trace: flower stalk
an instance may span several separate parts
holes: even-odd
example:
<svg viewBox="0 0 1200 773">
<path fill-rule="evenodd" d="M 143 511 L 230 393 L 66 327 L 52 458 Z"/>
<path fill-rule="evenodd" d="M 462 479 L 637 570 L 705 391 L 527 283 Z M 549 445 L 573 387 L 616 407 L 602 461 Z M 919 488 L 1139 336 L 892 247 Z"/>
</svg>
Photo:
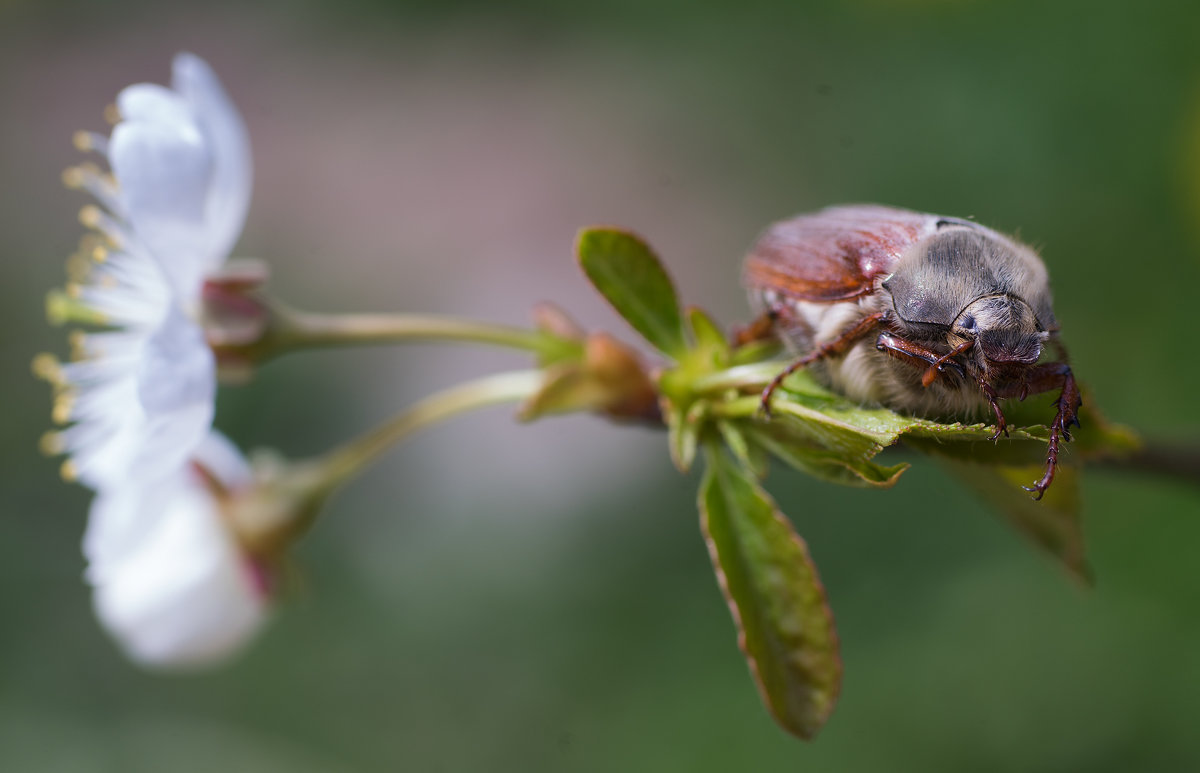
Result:
<svg viewBox="0 0 1200 773">
<path fill-rule="evenodd" d="M 335 314 L 300 311 L 269 296 L 263 288 L 268 277 L 265 265 L 244 260 L 231 262 L 222 271 L 206 279 L 202 293 L 201 313 L 207 339 L 227 380 L 240 380 L 249 377 L 257 365 L 288 353 L 306 349 L 416 342 L 457 342 L 501 347 L 533 353 L 542 366 L 580 357 L 584 349 L 581 340 L 543 325 L 530 329 L 440 315 L 401 313 Z"/>
<path fill-rule="evenodd" d="M 334 491 L 354 478 L 398 442 L 419 430 L 457 415 L 493 405 L 526 400 L 542 387 L 545 375 L 537 369 L 496 374 L 461 384 L 426 397 L 384 424 L 315 459 L 286 464 L 268 457 L 256 459 L 256 486 L 228 498 L 226 505 L 227 516 L 242 545 L 251 553 L 263 556 L 277 556 L 310 527 L 323 504 Z"/>
</svg>

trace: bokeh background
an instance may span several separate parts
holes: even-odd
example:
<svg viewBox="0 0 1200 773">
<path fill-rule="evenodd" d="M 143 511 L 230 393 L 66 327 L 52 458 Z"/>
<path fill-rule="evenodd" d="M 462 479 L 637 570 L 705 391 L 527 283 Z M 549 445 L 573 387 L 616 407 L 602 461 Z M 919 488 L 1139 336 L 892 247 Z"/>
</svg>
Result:
<svg viewBox="0 0 1200 773">
<path fill-rule="evenodd" d="M 1158 438 L 1197 439 L 1195 328 L 1200 254 L 1200 5 L 1079 0 L 843 0 L 839 2 L 508 2 L 6 2 L 0 3 L 0 377 L 3 381 L 0 541 L 0 769 L 7 771 L 1107 771 L 1200 769 L 1200 494 L 1181 485 L 1089 469 L 1083 490 L 1096 589 L 1079 589 L 934 465 L 922 460 L 889 492 L 844 491 L 779 470 L 768 484 L 810 543 L 840 624 L 847 672 L 841 704 L 816 744 L 805 745 L 780 732 L 758 703 L 697 530 L 694 484 L 669 467 L 663 435 L 577 418 L 519 427 L 500 409 L 416 437 L 335 499 L 296 553 L 295 585 L 266 634 L 239 662 L 212 674 L 147 675 L 124 660 L 92 619 L 79 549 L 88 498 L 35 449 L 49 422 L 49 391 L 28 373 L 35 352 L 66 350 L 62 332 L 43 325 L 41 304 L 81 232 L 74 215 L 85 199 L 59 185 L 76 128 L 103 130 L 102 109 L 126 83 L 166 80 L 171 54 L 186 48 L 208 58 L 245 114 L 256 150 L 256 193 L 239 254 L 269 258 L 276 291 L 298 305 L 319 310 L 426 310 L 523 323 L 533 302 L 553 298 L 590 325 L 631 336 L 581 280 L 569 251 L 578 226 L 617 223 L 643 232 L 663 253 L 685 298 L 731 323 L 745 318 L 738 258 L 766 222 L 830 203 L 869 200 L 979 219 L 1042 247 L 1075 367 L 1109 415 Z M 218 425 L 245 446 L 273 446 L 294 457 L 316 453 L 371 426 L 439 385 L 521 363 L 517 356 L 421 347 L 309 354 L 272 363 L 251 386 L 222 390 Z"/>
</svg>

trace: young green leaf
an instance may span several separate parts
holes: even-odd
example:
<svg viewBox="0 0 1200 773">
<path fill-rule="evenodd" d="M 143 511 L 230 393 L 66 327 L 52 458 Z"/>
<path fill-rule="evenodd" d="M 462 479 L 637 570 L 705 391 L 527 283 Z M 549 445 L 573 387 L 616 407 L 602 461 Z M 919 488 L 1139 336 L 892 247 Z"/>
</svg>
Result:
<svg viewBox="0 0 1200 773">
<path fill-rule="evenodd" d="M 829 717 L 839 693 L 842 668 L 831 610 L 806 546 L 766 493 L 738 466 L 717 449 L 707 455 L 708 465 L 699 496 L 702 527 L 717 577 L 739 631 L 739 643 L 768 710 L 786 730 L 804 739 L 812 739 Z"/>
<path fill-rule="evenodd" d="M 633 234 L 615 229 L 593 228 L 581 231 L 576 242 L 576 253 L 582 269 L 595 287 L 626 321 L 660 351 L 678 360 L 684 355 L 687 345 L 683 322 L 675 290 L 669 277 L 656 255 L 646 243 Z"/>
<path fill-rule="evenodd" d="M 698 350 L 703 351 L 709 360 L 709 365 L 719 368 L 725 367 L 730 355 L 730 345 L 725 335 L 713 320 L 703 310 L 696 307 L 689 307 L 686 311 L 687 320 Z"/>
</svg>

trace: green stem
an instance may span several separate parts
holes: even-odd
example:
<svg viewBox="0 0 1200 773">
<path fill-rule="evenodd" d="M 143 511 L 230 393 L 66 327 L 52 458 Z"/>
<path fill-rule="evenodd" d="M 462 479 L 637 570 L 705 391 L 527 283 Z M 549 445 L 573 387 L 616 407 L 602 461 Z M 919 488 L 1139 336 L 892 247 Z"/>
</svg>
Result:
<svg viewBox="0 0 1200 773">
<path fill-rule="evenodd" d="M 500 346 L 529 351 L 548 357 L 560 356 L 574 343 L 539 331 L 443 316 L 418 314 L 321 314 L 276 308 L 277 344 L 283 349 L 325 346 L 355 345 L 412 341 L 453 341 Z"/>
<path fill-rule="evenodd" d="M 761 398 L 757 395 L 753 395 L 714 403 L 710 407 L 712 415 L 716 417 L 728 419 L 742 419 L 755 417 L 761 415 Z M 786 407 L 782 412 L 791 413 Z M 777 407 L 774 412 L 779 413 Z"/>
<path fill-rule="evenodd" d="M 726 369 L 696 378 L 691 385 L 694 391 L 700 393 L 714 392 L 753 386 L 766 386 L 788 364 L 777 361 L 765 361 Z"/>
<path fill-rule="evenodd" d="M 315 462 L 322 470 L 323 488 L 328 492 L 346 482 L 403 438 L 425 427 L 464 412 L 501 403 L 520 401 L 534 394 L 542 385 L 545 376 L 540 370 L 524 370 L 497 374 L 455 386 L 422 399 L 407 410 L 379 427 L 330 452 Z"/>
<path fill-rule="evenodd" d="M 523 399 L 535 393 L 541 386 L 544 374 L 537 370 L 502 373 L 465 383 L 434 394 L 416 403 L 406 411 L 375 429 L 319 457 L 287 465 L 282 474 L 269 475 L 246 495 L 230 499 L 229 519 L 244 547 L 256 555 L 274 556 L 310 528 L 326 498 L 402 439 L 422 428 L 470 410 Z"/>
</svg>

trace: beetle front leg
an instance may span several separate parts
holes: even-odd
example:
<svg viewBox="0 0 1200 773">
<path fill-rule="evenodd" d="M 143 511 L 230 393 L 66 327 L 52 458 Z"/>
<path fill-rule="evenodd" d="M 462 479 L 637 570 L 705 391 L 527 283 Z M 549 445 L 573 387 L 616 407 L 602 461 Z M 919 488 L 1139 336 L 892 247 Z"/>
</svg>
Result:
<svg viewBox="0 0 1200 773">
<path fill-rule="evenodd" d="M 990 384 L 981 379 L 979 385 L 990 406 L 993 411 L 996 421 L 996 429 L 990 440 L 997 442 L 1001 436 L 1008 436 L 1007 423 L 1004 415 L 998 401 L 998 393 Z"/>
<path fill-rule="evenodd" d="M 1071 440 L 1070 429 L 1071 425 L 1079 426 L 1078 413 L 1082 400 L 1070 367 L 1064 362 L 1045 363 L 1032 369 L 1022 383 L 1010 387 L 1000 394 L 1004 396 L 1016 396 L 1023 393 L 1035 394 L 1060 388 L 1060 395 L 1056 402 L 1057 412 L 1051 426 L 1044 475 L 1031 487 L 1023 487 L 1036 495 L 1034 500 L 1040 500 L 1054 479 L 1057 468 L 1061 442 Z"/>
<path fill-rule="evenodd" d="M 866 316 L 831 342 L 818 346 L 815 350 L 793 362 L 773 379 L 762 392 L 760 401 L 761 409 L 766 416 L 770 416 L 770 400 L 773 394 L 787 377 L 799 370 L 824 358 L 845 353 L 853 344 L 866 335 L 880 323 L 884 316 L 881 311 Z"/>
</svg>

